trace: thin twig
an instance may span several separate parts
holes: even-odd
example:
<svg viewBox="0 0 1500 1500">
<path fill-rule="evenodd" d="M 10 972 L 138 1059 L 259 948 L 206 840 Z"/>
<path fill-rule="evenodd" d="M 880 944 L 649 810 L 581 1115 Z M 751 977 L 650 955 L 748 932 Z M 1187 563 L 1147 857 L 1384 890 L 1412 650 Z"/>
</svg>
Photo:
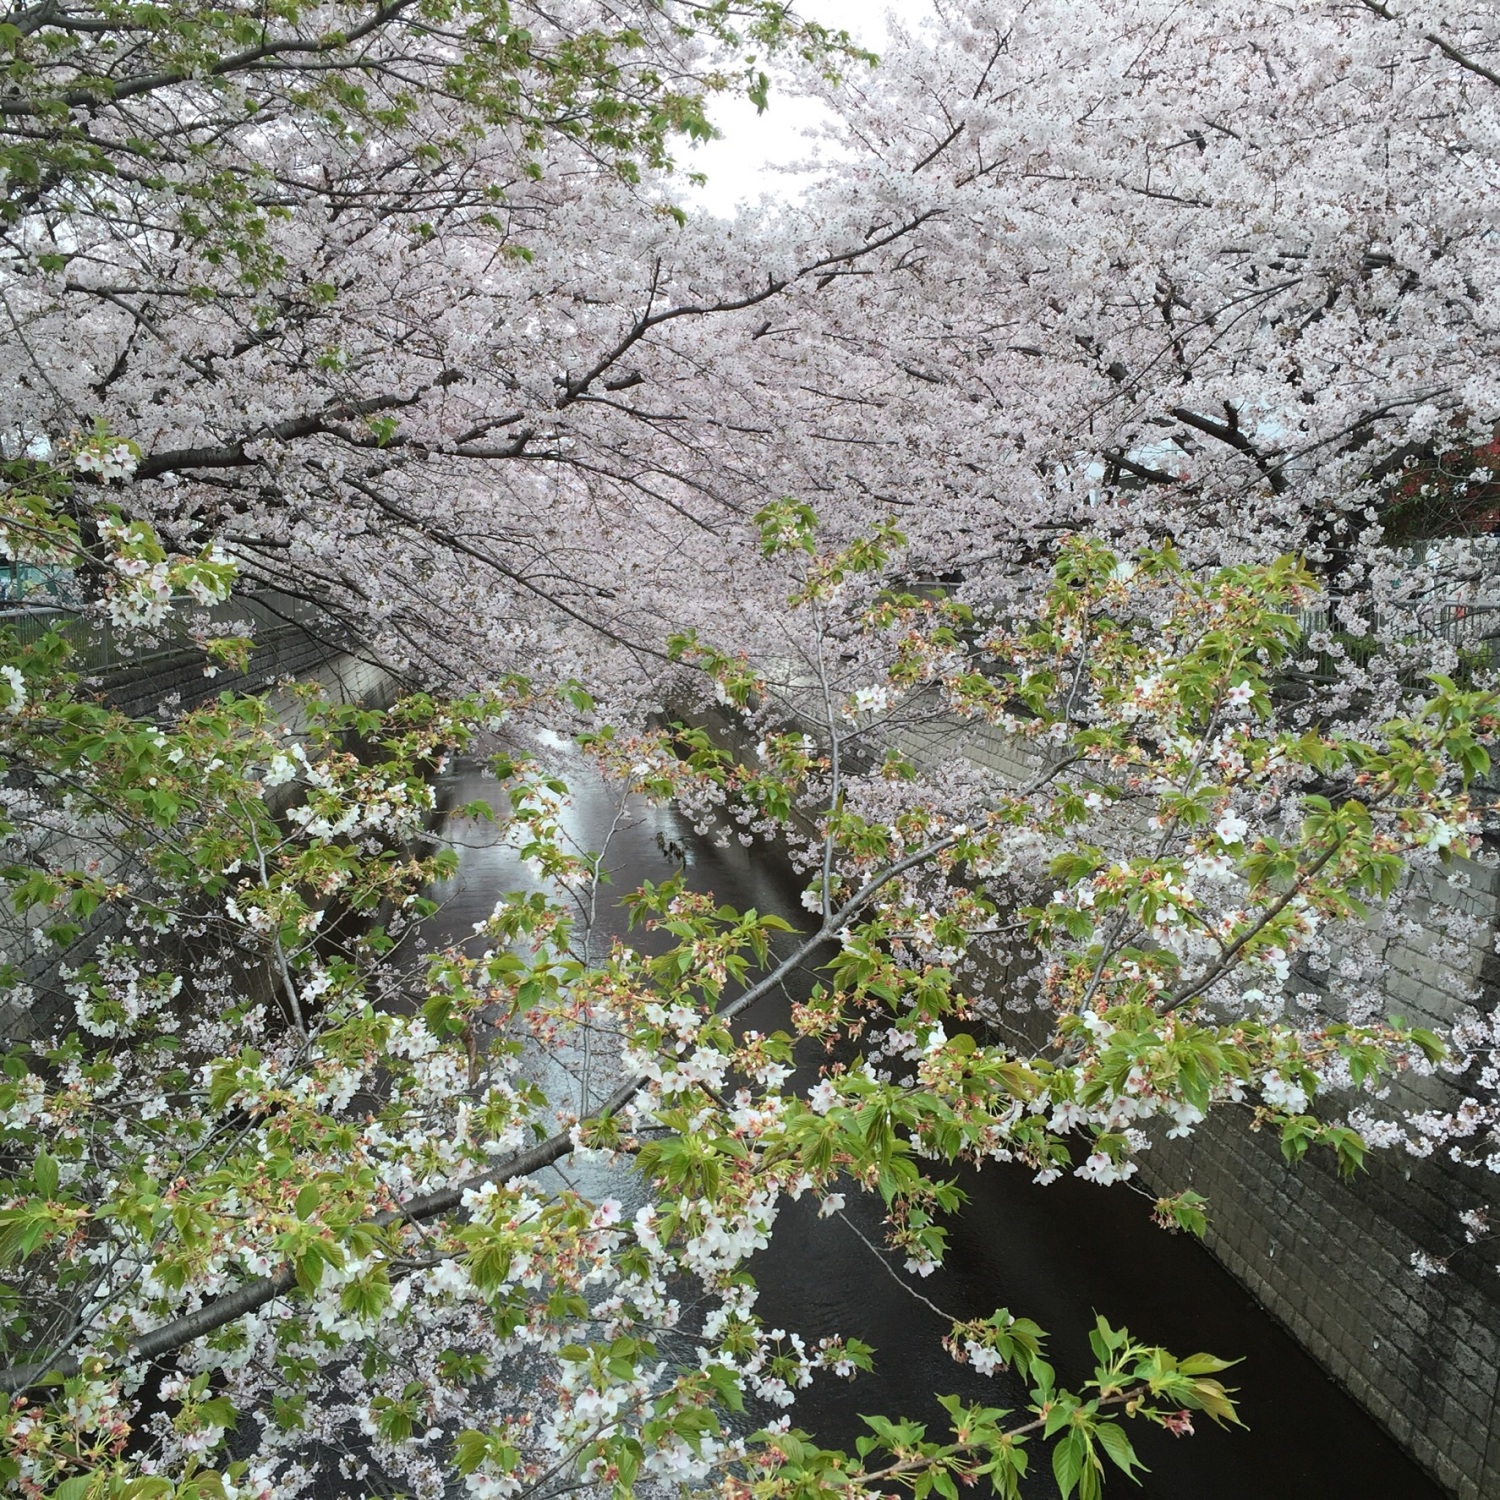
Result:
<svg viewBox="0 0 1500 1500">
<path fill-rule="evenodd" d="M 922 1303 L 935 1313 L 949 1322 L 956 1325 L 966 1321 L 940 1307 L 901 1278 L 886 1259 L 882 1251 L 865 1236 L 843 1211 L 839 1211 L 838 1216 L 863 1244 L 870 1250 L 887 1274 L 910 1296 Z"/>
</svg>

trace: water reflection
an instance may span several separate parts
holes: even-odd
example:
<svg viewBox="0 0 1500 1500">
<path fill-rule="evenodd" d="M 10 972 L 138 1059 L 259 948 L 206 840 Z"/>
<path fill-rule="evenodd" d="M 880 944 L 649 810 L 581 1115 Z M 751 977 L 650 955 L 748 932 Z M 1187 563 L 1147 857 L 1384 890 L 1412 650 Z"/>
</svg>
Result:
<svg viewBox="0 0 1500 1500">
<path fill-rule="evenodd" d="M 960 1176 L 970 1207 L 950 1225 L 951 1247 L 943 1268 L 925 1281 L 910 1278 L 879 1251 L 880 1203 L 850 1192 L 844 1220 L 819 1221 L 812 1201 L 784 1204 L 772 1244 L 753 1264 L 762 1293 L 759 1309 L 769 1324 L 797 1330 L 812 1344 L 827 1333 L 856 1335 L 877 1348 L 877 1370 L 851 1384 L 824 1378 L 800 1397 L 793 1418 L 825 1442 L 847 1445 L 863 1432 L 860 1412 L 909 1415 L 946 1432 L 933 1391 L 1010 1408 L 1024 1404 L 1024 1394 L 1008 1376 L 985 1378 L 950 1361 L 937 1342 L 947 1326 L 932 1305 L 962 1317 L 987 1316 L 999 1305 L 1034 1319 L 1051 1333 L 1050 1353 L 1064 1383 L 1081 1380 L 1095 1311 L 1182 1354 L 1202 1350 L 1245 1359 L 1231 1374 L 1249 1431 L 1220 1432 L 1204 1419 L 1191 1440 L 1131 1427 L 1138 1450 L 1151 1471 L 1138 1491 L 1115 1475 L 1114 1491 L 1163 1500 L 1441 1500 L 1443 1494 L 1196 1242 L 1154 1228 L 1144 1199 L 1126 1189 L 1101 1189 L 1070 1178 L 1038 1190 L 1026 1171 L 992 1165 Z M 793 871 L 775 851 L 720 846 L 697 835 L 675 810 L 616 795 L 578 756 L 558 747 L 556 769 L 573 791 L 564 827 L 582 850 L 603 850 L 612 883 L 601 890 L 590 940 L 595 957 L 628 926 L 618 898 L 644 880 L 660 881 L 679 867 L 672 844 L 684 851 L 689 884 L 733 905 L 802 918 Z M 539 888 L 494 824 L 452 817 L 442 830 L 459 857 L 456 877 L 434 894 L 444 905 L 426 931 L 432 943 L 463 942 L 505 891 Z M 573 1056 L 552 1066 L 545 1083 L 581 1105 L 597 1104 L 615 1081 Z M 556 1181 L 625 1200 L 630 1213 L 642 1198 L 627 1172 L 589 1167 L 559 1170 Z M 442 779 L 439 805 L 449 809 L 494 795 L 496 783 L 476 767 L 460 765 Z M 769 996 L 745 1021 L 765 1031 L 782 1024 L 791 996 Z M 1028 1498 L 1057 1495 L 1045 1454 L 1039 1453 L 1023 1491 Z"/>
</svg>

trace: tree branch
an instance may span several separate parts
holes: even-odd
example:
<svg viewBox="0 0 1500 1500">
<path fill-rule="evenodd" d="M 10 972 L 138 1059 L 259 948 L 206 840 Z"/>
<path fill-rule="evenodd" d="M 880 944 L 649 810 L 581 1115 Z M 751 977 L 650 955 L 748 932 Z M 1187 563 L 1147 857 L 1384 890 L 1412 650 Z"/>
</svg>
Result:
<svg viewBox="0 0 1500 1500">
<path fill-rule="evenodd" d="M 1446 56 L 1461 67 L 1500 87 L 1500 74 L 1462 51 L 1436 32 L 1426 32 L 1421 34 L 1423 40 L 1436 47 Z M 1399 23 L 1402 18 L 1394 12 L 1381 0 L 1362 0 L 1366 8 L 1383 19 Z"/>
<path fill-rule="evenodd" d="M 340 34 L 313 40 L 288 39 L 264 43 L 229 55 L 206 70 L 203 76 L 215 78 L 254 68 L 262 62 L 289 56 L 319 54 L 344 50 L 378 30 L 415 4 L 417 0 L 387 0 L 368 20 Z M 46 114 L 59 103 L 71 108 L 95 106 L 123 101 L 188 81 L 195 75 L 184 70 L 170 69 L 137 77 L 123 83 L 91 88 L 75 88 L 47 97 L 0 97 L 0 115 L 27 116 Z M 32 26 L 58 24 L 56 7 L 49 3 L 35 9 L 54 12 Z M 93 28 L 75 24 L 66 29 L 83 30 Z M 109 31 L 123 29 L 112 25 L 98 29 Z"/>
</svg>

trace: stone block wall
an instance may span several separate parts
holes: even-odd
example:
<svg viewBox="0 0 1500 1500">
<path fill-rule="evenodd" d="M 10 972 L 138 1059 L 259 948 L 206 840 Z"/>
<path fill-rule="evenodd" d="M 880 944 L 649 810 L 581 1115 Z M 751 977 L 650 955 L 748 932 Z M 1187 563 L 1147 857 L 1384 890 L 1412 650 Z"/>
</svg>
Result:
<svg viewBox="0 0 1500 1500">
<path fill-rule="evenodd" d="M 1320 1158 L 1288 1168 L 1273 1135 L 1252 1133 L 1248 1107 L 1219 1110 L 1187 1140 L 1159 1140 L 1142 1159 L 1141 1176 L 1154 1191 L 1170 1194 L 1190 1187 L 1210 1199 L 1209 1250 L 1437 1481 L 1463 1500 L 1500 1500 L 1500 1270 L 1500 1213 L 1493 1234 L 1469 1243 L 1460 1215 L 1493 1197 L 1494 1174 L 1438 1154 L 1419 1160 L 1399 1150 L 1371 1152 L 1368 1171 L 1346 1183 Z M 1409 907 L 1413 920 L 1385 941 L 1379 1010 L 1441 1030 L 1467 1008 L 1491 1012 L 1500 998 L 1500 960 L 1494 952 L 1500 925 L 1500 870 L 1458 860 L 1445 877 L 1416 874 Z M 1019 785 L 1035 773 L 1037 756 L 989 725 L 934 720 L 890 734 L 890 742 L 920 765 L 936 768 L 961 757 Z M 1423 1108 L 1450 1108 L 1459 1098 L 1450 1079 L 1415 1082 L 1400 1101 Z M 1419 1254 L 1441 1268 L 1424 1278 L 1412 1266 Z"/>
<path fill-rule="evenodd" d="M 332 697 L 361 702 L 377 683 L 387 684 L 378 690 L 390 694 L 395 680 L 375 664 L 346 653 L 335 644 L 292 626 L 262 634 L 244 672 L 222 671 L 212 678 L 204 676 L 202 652 L 185 651 L 179 656 L 154 660 L 140 668 L 124 667 L 108 673 L 100 682 L 100 691 L 114 705 L 138 718 L 150 718 L 163 711 L 176 712 L 208 701 L 222 692 L 259 693 L 285 677 L 320 682 Z"/>
<path fill-rule="evenodd" d="M 1188 1140 L 1157 1142 L 1142 1171 L 1157 1191 L 1198 1190 L 1210 1199 L 1208 1247 L 1228 1269 L 1435 1479 L 1465 1500 L 1500 1496 L 1500 1435 L 1492 1431 L 1500 1378 L 1500 1295 L 1492 1245 L 1466 1246 L 1457 1214 L 1481 1200 L 1471 1174 L 1439 1158 L 1420 1162 L 1387 1153 L 1372 1154 L 1369 1171 L 1345 1183 L 1318 1157 L 1291 1168 L 1283 1162 L 1275 1137 L 1250 1132 L 1248 1109 L 1219 1111 Z M 1449 1259 L 1446 1272 L 1419 1279 L 1410 1263 L 1414 1250 Z"/>
</svg>

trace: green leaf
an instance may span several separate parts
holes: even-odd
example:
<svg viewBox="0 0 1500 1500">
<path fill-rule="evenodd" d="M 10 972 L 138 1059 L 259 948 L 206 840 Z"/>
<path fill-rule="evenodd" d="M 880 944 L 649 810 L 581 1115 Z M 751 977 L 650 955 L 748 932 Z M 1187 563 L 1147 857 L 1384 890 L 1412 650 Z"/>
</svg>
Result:
<svg viewBox="0 0 1500 1500">
<path fill-rule="evenodd" d="M 1418 1027 L 1411 1030 L 1410 1039 L 1421 1051 L 1428 1062 L 1439 1062 L 1448 1055 L 1448 1048 L 1445 1042 L 1432 1031 Z"/>
<path fill-rule="evenodd" d="M 1134 1470 L 1138 1468 L 1143 1472 L 1150 1472 L 1139 1461 L 1125 1431 L 1115 1423 L 1101 1422 L 1094 1428 L 1094 1437 L 1108 1456 L 1121 1470 L 1138 1483 Z"/>
<path fill-rule="evenodd" d="M 71 1477 L 51 1491 L 49 1500 L 89 1500 L 91 1489 L 94 1495 L 101 1496 L 108 1493 L 108 1477 L 98 1472 L 88 1475 Z"/>
<path fill-rule="evenodd" d="M 127 1484 L 121 1492 L 120 1500 L 164 1500 L 173 1494 L 174 1486 L 171 1481 L 165 1478 L 152 1476 L 135 1480 Z"/>
<path fill-rule="evenodd" d="M 44 1151 L 37 1157 L 33 1173 L 33 1179 L 40 1196 L 49 1200 L 56 1197 L 59 1186 L 59 1163 L 51 1155 Z"/>
<path fill-rule="evenodd" d="M 468 1429 L 457 1434 L 454 1444 L 454 1461 L 459 1473 L 466 1475 L 475 1471 L 485 1460 L 488 1455 L 490 1445 L 489 1440 L 483 1433 L 473 1429 Z"/>
<path fill-rule="evenodd" d="M 1159 1224 L 1167 1228 L 1184 1230 L 1200 1238 L 1205 1234 L 1207 1223 L 1206 1210 L 1209 1200 L 1192 1190 L 1188 1190 L 1173 1197 L 1158 1199 L 1154 1216 Z"/>
<path fill-rule="evenodd" d="M 1242 1425 L 1230 1394 L 1220 1382 L 1206 1378 L 1200 1378 L 1193 1381 L 1190 1393 L 1184 1396 L 1186 1404 L 1203 1410 L 1219 1425 Z"/>
<path fill-rule="evenodd" d="M 1062 1500 L 1068 1500 L 1077 1486 L 1084 1467 L 1083 1443 L 1081 1434 L 1075 1429 L 1068 1432 L 1054 1447 L 1052 1458 L 1053 1472 Z"/>
</svg>

